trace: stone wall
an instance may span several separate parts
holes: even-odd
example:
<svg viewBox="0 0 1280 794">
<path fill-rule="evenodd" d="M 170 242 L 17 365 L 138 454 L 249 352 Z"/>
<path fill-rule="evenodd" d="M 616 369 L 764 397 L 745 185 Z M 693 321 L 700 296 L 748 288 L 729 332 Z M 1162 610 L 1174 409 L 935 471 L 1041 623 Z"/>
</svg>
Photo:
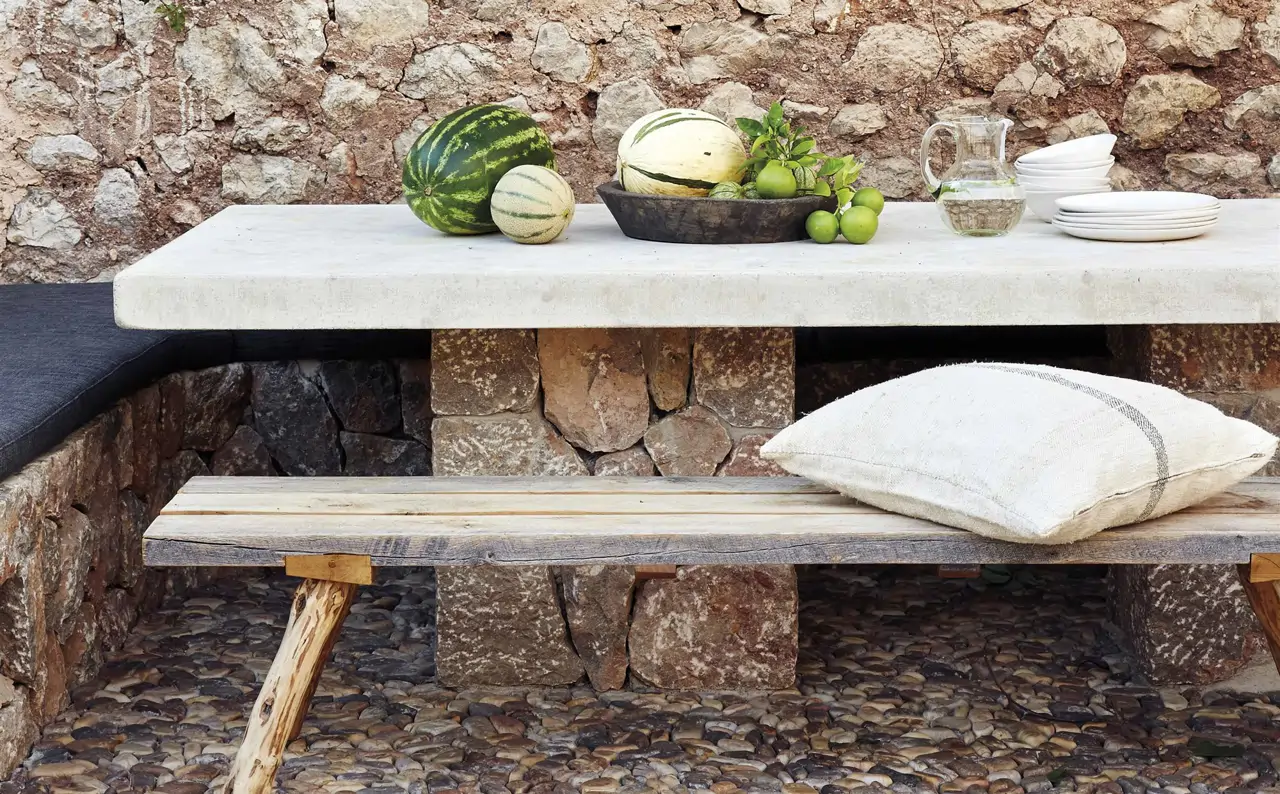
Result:
<svg viewBox="0 0 1280 794">
<path fill-rule="evenodd" d="M 0 483 L 0 779 L 22 758 L 41 727 L 68 703 L 69 690 L 93 680 L 105 653 L 120 644 L 141 610 L 210 576 L 210 569 L 144 569 L 141 533 L 187 478 L 197 475 L 354 474 L 429 474 L 427 361 L 397 362 L 280 362 L 232 365 L 170 375 L 112 407 L 47 454 Z"/>
<path fill-rule="evenodd" d="M 782 476 L 786 473 L 758 457 L 760 445 L 794 418 L 794 344 L 790 329 L 439 331 L 432 336 L 433 461 L 437 476 Z M 438 569 L 438 677 L 447 686 L 573 684 L 586 675 L 597 690 L 620 689 L 631 673 L 640 683 L 679 689 L 772 689 L 792 687 L 796 671 L 798 598 L 792 566 L 683 566 L 674 580 L 637 581 L 631 567 L 455 567 Z"/>
<path fill-rule="evenodd" d="M 551 133 L 562 167 L 582 201 L 593 200 L 592 187 L 610 176 L 617 138 L 633 118 L 663 105 L 703 107 L 726 116 L 754 114 L 777 97 L 818 133 L 823 149 L 866 157 L 866 179 L 894 197 L 921 197 L 915 150 L 924 127 L 940 117 L 994 111 L 1016 118 L 1012 152 L 1106 129 L 1122 134 L 1114 178 L 1120 187 L 1201 189 L 1223 196 L 1264 195 L 1280 184 L 1280 0 L 1067 0 L 942 0 L 926 3 L 831 0 L 276 0 L 187 0 L 189 29 L 174 34 L 153 14 L 154 0 L 16 0 L 0 5 L 0 220 L 0 283 L 101 279 L 229 203 L 390 202 L 399 192 L 398 159 L 418 131 L 448 110 L 473 101 L 506 101 L 532 111 Z"/>
</svg>

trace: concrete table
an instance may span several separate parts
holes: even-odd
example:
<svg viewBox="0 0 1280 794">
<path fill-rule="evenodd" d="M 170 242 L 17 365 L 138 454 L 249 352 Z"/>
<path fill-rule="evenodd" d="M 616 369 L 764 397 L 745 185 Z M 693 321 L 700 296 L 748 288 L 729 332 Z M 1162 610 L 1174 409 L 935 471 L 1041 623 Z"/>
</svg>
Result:
<svg viewBox="0 0 1280 794">
<path fill-rule="evenodd" d="M 878 236 L 868 246 L 800 244 L 724 246 L 682 246 L 633 240 L 622 235 L 603 205 L 582 205 L 564 240 L 545 246 L 518 246 L 501 236 L 445 237 L 416 220 L 403 206 L 236 206 L 225 210 L 127 269 L 115 279 L 117 320 L 122 326 L 155 329 L 742 327 L 1075 325 L 1175 323 L 1280 323 L 1280 201 L 1258 199 L 1225 201 L 1217 229 L 1198 239 L 1155 244 L 1104 243 L 1073 238 L 1030 218 L 1005 238 L 961 238 L 945 231 L 931 203 L 892 203 L 885 208 Z"/>
<path fill-rule="evenodd" d="M 1225 201 L 1219 227 L 1202 238 L 1154 245 L 1078 241 L 1030 218 L 1005 239 L 965 239 L 947 233 L 931 204 L 892 203 L 885 209 L 880 233 L 870 245 L 679 246 L 628 240 L 600 205 L 582 205 L 565 239 L 546 246 L 519 246 L 500 236 L 445 237 L 423 225 L 403 206 L 237 206 L 225 210 L 121 273 L 115 280 L 116 321 L 127 327 L 159 329 L 432 329 L 430 360 L 398 362 L 379 388 L 430 396 L 427 416 L 404 413 L 401 432 L 428 445 L 435 475 L 778 475 L 757 453 L 767 437 L 794 420 L 796 371 L 793 332 L 796 327 L 1106 325 L 1125 373 L 1193 393 L 1255 421 L 1280 423 L 1280 201 Z M 789 687 L 796 659 L 795 578 L 790 567 L 694 567 L 672 580 L 637 583 L 629 568 L 439 568 L 438 674 L 447 685 L 571 683 L 586 673 L 598 688 L 620 687 L 629 672 L 657 686 L 712 689 Z M 1214 677 L 1240 662 L 1252 618 L 1241 597 L 1238 611 L 1220 608 L 1237 586 L 1230 566 L 1119 566 L 1113 570 L 1118 621 L 1131 633 L 1148 676 L 1174 681 L 1205 657 L 1225 661 L 1196 667 L 1194 675 Z M 254 370 L 254 401 L 285 388 L 289 400 L 337 406 L 324 375 L 292 363 Z M 274 444 L 287 442 L 265 433 L 267 450 L 285 473 L 321 473 L 320 468 L 284 468 Z M 358 436 L 337 411 L 338 432 L 325 431 L 330 446 Z M 351 450 L 342 446 L 325 465 L 351 464 Z M 354 411 L 361 407 L 358 383 L 343 395 Z M 1168 599 L 1179 590 L 1195 591 L 1195 598 Z"/>
</svg>

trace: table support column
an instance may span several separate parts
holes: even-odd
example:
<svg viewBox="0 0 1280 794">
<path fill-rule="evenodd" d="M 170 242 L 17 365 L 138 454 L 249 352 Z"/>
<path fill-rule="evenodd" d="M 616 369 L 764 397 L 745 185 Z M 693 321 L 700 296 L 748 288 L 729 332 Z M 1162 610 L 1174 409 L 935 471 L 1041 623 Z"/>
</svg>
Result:
<svg viewBox="0 0 1280 794">
<path fill-rule="evenodd" d="M 1232 565 L 1152 565 L 1148 566 L 1112 566 L 1109 581 L 1111 616 L 1131 640 L 1141 671 L 1157 683 L 1206 683 L 1225 679 L 1243 667 L 1265 643 Z M 1226 414 L 1254 422 L 1272 432 L 1280 432 L 1280 325 L 1186 325 L 1121 327 L 1111 329 L 1110 340 L 1120 368 L 1119 374 L 1166 386 L 1215 405 Z M 1280 461 L 1273 461 L 1261 474 L 1280 475 Z"/>
<path fill-rule="evenodd" d="M 433 461 L 435 475 L 689 476 L 782 474 L 758 458 L 759 445 L 794 418 L 794 342 L 790 329 L 628 330 L 571 329 L 532 331 L 436 331 L 432 351 Z M 655 686 L 724 689 L 790 687 L 794 678 L 798 600 L 791 566 L 685 567 L 672 579 L 650 579 L 638 584 L 629 567 L 526 568 L 440 568 L 437 667 L 442 685 L 550 685 L 574 682 L 585 672 L 596 689 L 623 687 L 629 669 Z"/>
</svg>

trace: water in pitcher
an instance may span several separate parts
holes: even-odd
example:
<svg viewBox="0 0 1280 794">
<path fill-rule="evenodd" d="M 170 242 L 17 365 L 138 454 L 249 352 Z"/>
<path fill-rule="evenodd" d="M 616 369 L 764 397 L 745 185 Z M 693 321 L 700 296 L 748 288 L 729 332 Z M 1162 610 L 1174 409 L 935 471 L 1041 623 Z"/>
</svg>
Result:
<svg viewBox="0 0 1280 794">
<path fill-rule="evenodd" d="M 953 232 L 967 236 L 1001 236 L 1012 230 L 1020 220 L 1025 206 L 1025 195 L 1014 174 L 1005 161 L 1005 134 L 1013 122 L 1002 118 L 968 117 L 934 124 L 925 133 L 921 148 L 921 167 L 926 184 L 935 197 L 944 223 Z M 950 132 L 956 143 L 956 159 L 940 178 L 935 177 L 929 166 L 929 148 L 934 134 L 939 131 Z"/>
</svg>

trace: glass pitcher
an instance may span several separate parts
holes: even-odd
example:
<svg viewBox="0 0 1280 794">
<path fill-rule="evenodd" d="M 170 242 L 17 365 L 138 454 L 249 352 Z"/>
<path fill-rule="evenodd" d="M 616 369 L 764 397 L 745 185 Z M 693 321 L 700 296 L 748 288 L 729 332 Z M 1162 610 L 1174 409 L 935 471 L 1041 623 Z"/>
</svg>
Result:
<svg viewBox="0 0 1280 794">
<path fill-rule="evenodd" d="M 935 198 L 945 225 L 953 232 L 967 236 L 1000 236 L 1008 233 L 1020 220 L 1024 210 L 1025 194 L 1005 160 L 1005 136 L 1013 122 L 1005 118 L 966 117 L 950 121 L 937 122 L 926 130 L 921 144 L 920 161 L 924 181 Z M 935 177 L 929 165 L 929 152 L 933 137 L 940 130 L 949 131 L 955 140 L 956 154 L 954 164 L 944 172 L 941 179 Z"/>
</svg>

